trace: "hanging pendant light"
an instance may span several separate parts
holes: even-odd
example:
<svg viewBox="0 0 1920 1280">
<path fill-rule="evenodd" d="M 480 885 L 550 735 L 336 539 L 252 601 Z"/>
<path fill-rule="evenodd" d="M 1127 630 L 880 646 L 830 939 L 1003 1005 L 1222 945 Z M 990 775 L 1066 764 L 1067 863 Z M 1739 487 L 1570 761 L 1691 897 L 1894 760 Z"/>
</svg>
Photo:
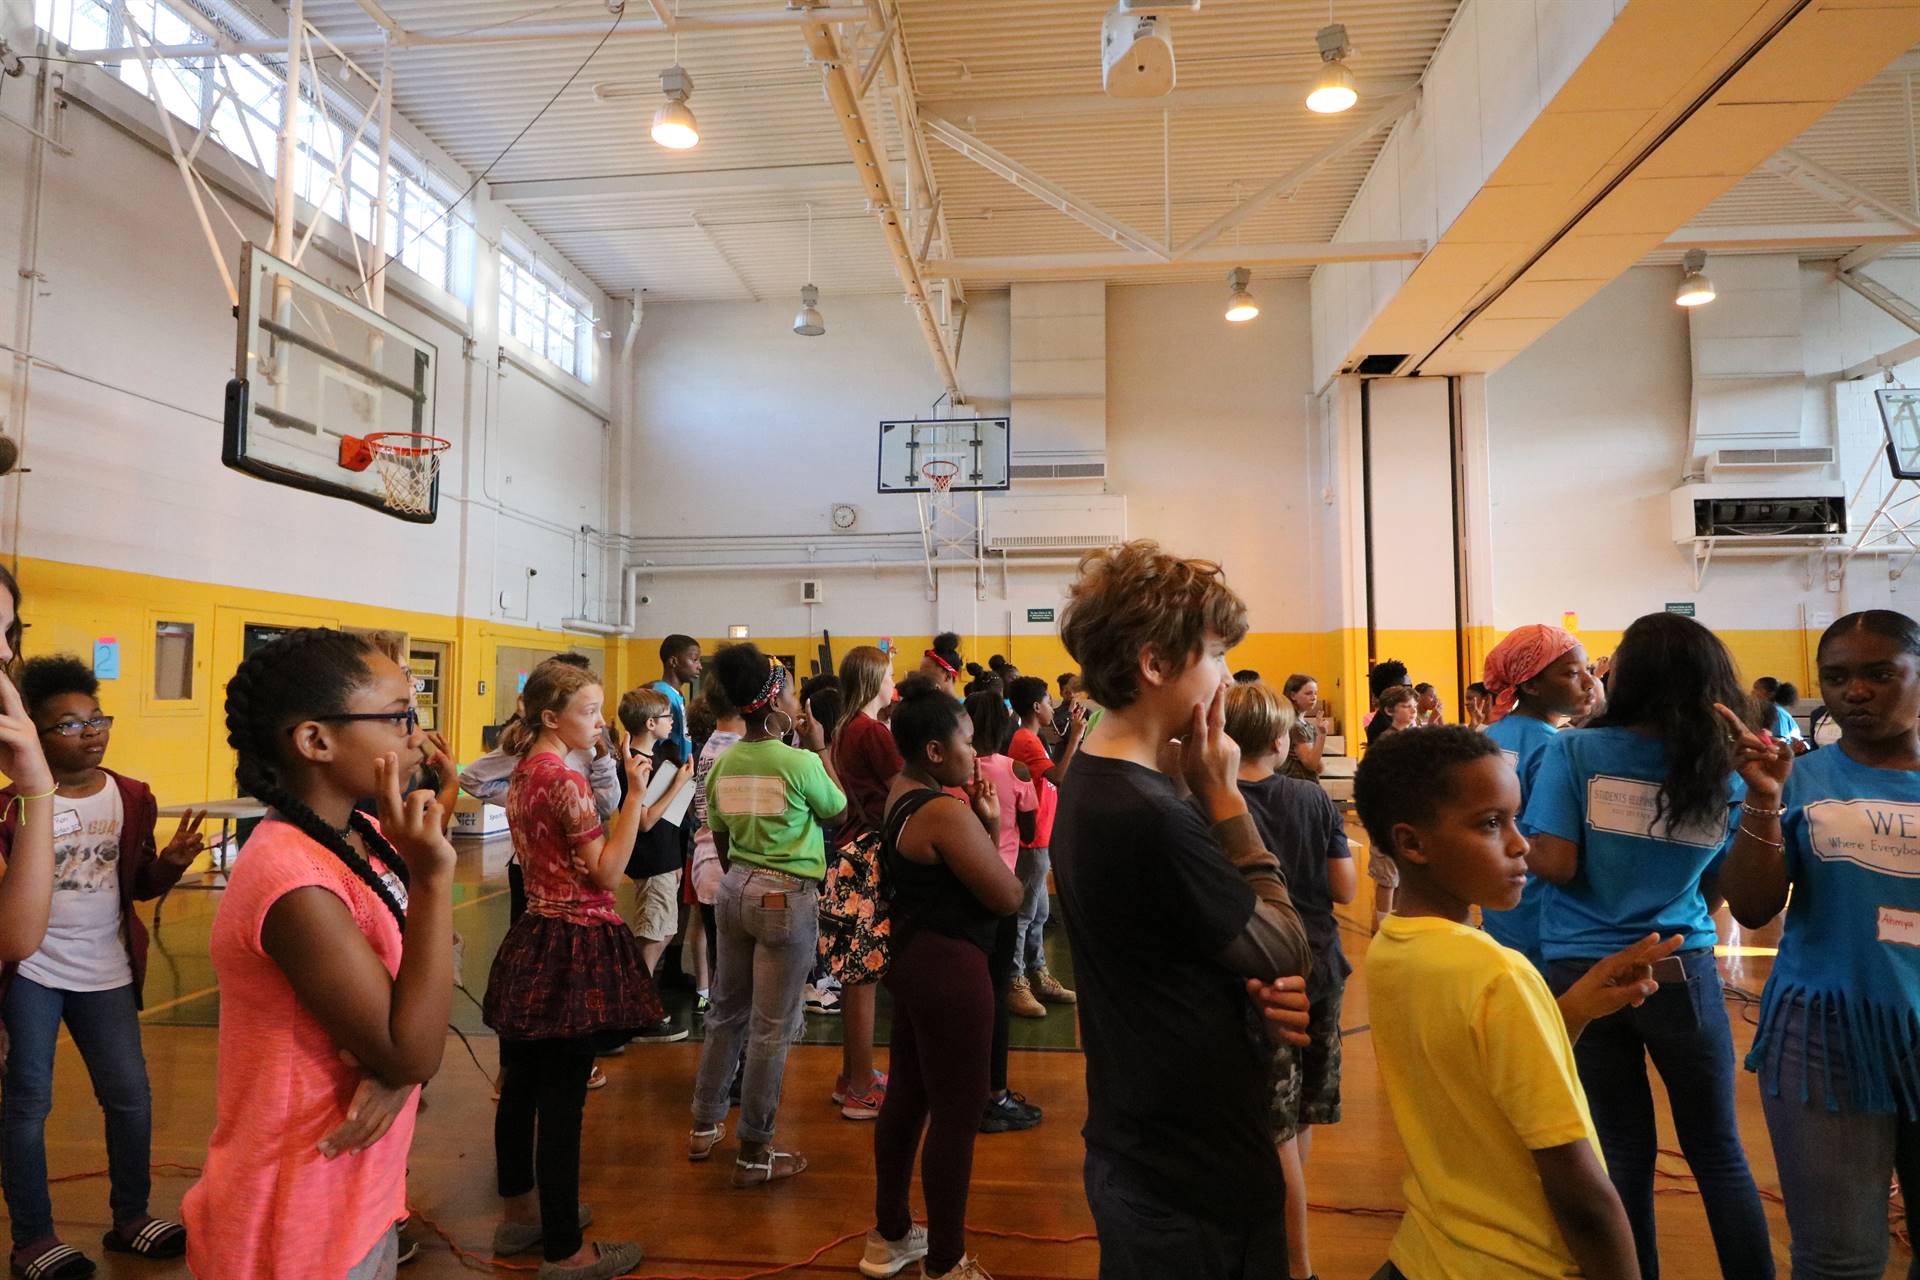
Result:
<svg viewBox="0 0 1920 1280">
<path fill-rule="evenodd" d="M 696 117 L 687 104 L 693 90 L 693 80 L 679 61 L 678 4 L 675 0 L 674 64 L 661 72 L 662 91 L 667 100 L 655 111 L 651 127 L 651 137 L 658 145 L 675 150 L 687 150 L 696 146 L 700 139 Z"/>
<path fill-rule="evenodd" d="M 1713 283 L 1704 272 L 1705 252 L 1701 250 L 1689 250 L 1683 257 L 1683 279 L 1676 288 L 1674 302 L 1679 306 L 1689 308 L 1712 302 L 1717 296 Z"/>
<path fill-rule="evenodd" d="M 794 319 L 792 328 L 796 334 L 809 337 L 823 336 L 826 331 L 823 317 L 818 309 L 818 288 L 811 282 L 813 275 L 813 205 L 807 204 L 808 222 L 807 275 L 808 282 L 801 287 L 801 306 Z"/>
<path fill-rule="evenodd" d="M 1346 111 L 1356 104 L 1358 96 L 1356 84 L 1344 61 L 1352 51 L 1345 26 L 1332 21 L 1332 6 L 1329 2 L 1328 24 L 1316 33 L 1316 43 L 1323 65 L 1306 99 L 1308 109 L 1321 114 L 1334 114 Z"/>
<path fill-rule="evenodd" d="M 1258 317 L 1260 309 L 1248 289 L 1251 273 L 1249 269 L 1239 267 L 1230 270 L 1227 277 L 1230 291 L 1229 303 L 1225 312 L 1225 319 L 1234 323 L 1243 323 Z"/>
</svg>

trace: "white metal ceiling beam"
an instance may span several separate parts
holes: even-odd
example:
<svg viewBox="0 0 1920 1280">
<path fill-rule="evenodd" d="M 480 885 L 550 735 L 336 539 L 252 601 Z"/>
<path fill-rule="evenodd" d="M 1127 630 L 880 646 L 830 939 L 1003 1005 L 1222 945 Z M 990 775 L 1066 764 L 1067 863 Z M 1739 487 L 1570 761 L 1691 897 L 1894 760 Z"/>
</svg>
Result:
<svg viewBox="0 0 1920 1280">
<path fill-rule="evenodd" d="M 494 183 L 489 186 L 493 199 L 518 204 L 596 200 L 612 197 L 806 189 L 835 186 L 851 189 L 860 183 L 860 169 L 850 162 L 831 163 L 519 180 Z"/>
<path fill-rule="evenodd" d="M 1150 254 L 1101 252 L 959 257 L 931 260 L 926 267 L 928 274 L 952 279 L 1002 282 L 1013 281 L 1094 279 L 1151 273 L 1161 275 L 1190 268 L 1195 275 L 1208 274 L 1223 267 L 1274 268 L 1337 262 L 1415 261 L 1422 257 L 1428 246 L 1424 240 L 1252 244 L 1241 246 L 1209 246 L 1187 258 L 1170 261 Z"/>
<path fill-rule="evenodd" d="M 1399 95 L 1382 104 L 1339 139 L 1313 155 L 1292 170 L 1271 182 L 1181 245 L 1173 256 L 1185 258 L 1247 219 L 1272 200 L 1291 195 L 1324 166 L 1361 144 L 1379 130 L 1389 126 L 1413 109 L 1419 103 L 1419 90 L 1413 89 Z"/>
<path fill-rule="evenodd" d="M 1304 79 L 1290 83 L 1179 89 L 1155 98 L 1117 98 L 1104 94 L 996 95 L 922 99 L 921 112 L 950 119 L 975 121 L 1054 118 L 1095 115 L 1134 115 L 1204 109 L 1257 109 L 1301 108 L 1312 82 Z M 1415 87 L 1417 81 L 1397 79 L 1366 84 L 1367 99 L 1388 100 Z"/>
<path fill-rule="evenodd" d="M 356 0 L 364 12 L 389 34 L 398 35 L 403 33 L 403 28 L 382 6 L 378 0 Z"/>
<path fill-rule="evenodd" d="M 888 48 L 891 57 L 889 102 L 897 126 L 906 144 L 906 171 L 904 179 L 909 198 L 909 234 L 914 230 L 913 219 L 920 219 L 917 260 L 924 263 L 937 239 L 942 254 L 952 251 L 942 194 L 932 166 L 926 136 L 920 121 L 916 95 L 916 83 L 897 0 L 867 0 L 877 19 L 896 32 Z M 958 281 L 947 281 L 948 306 L 943 309 L 952 335 L 949 348 L 957 361 L 967 305 L 964 287 Z M 956 305 L 960 311 L 957 325 L 952 318 Z"/>
<path fill-rule="evenodd" d="M 753 302 L 757 303 L 762 300 L 758 292 L 752 285 L 739 265 L 713 230 L 705 224 L 697 213 L 690 213 L 689 218 L 693 225 L 699 229 L 717 255 L 732 273 L 742 288 Z"/>
<path fill-rule="evenodd" d="M 1660 248 L 1669 250 L 1702 249 L 1773 249 L 1839 247 L 1876 243 L 1896 244 L 1920 241 L 1920 232 L 1903 223 L 1874 221 L 1863 222 L 1748 224 L 1721 226 L 1686 226 L 1671 232 Z"/>
<path fill-rule="evenodd" d="M 598 39 L 607 35 L 610 22 L 523 24 L 477 29 L 404 30 L 400 33 L 344 35 L 331 39 L 336 48 L 348 53 L 373 51 L 389 45 L 396 50 L 474 45 L 566 42 Z M 868 11 L 862 6 L 842 5 L 809 9 L 771 9 L 681 16 L 671 27 L 683 31 L 721 31 L 866 21 Z M 285 40 L 222 40 L 214 43 L 211 51 L 229 55 L 272 56 L 285 53 Z M 656 18 L 630 17 L 614 28 L 610 40 L 659 35 L 671 28 Z M 76 61 L 113 62 L 134 60 L 139 56 L 131 46 L 77 50 L 68 55 Z M 208 44 L 155 46 L 147 56 L 161 59 L 204 58 L 210 51 Z"/>
<path fill-rule="evenodd" d="M 1152 238 L 1130 227 L 972 135 L 946 119 L 921 113 L 922 125 L 932 137 L 1021 190 L 1132 251 L 1165 259 L 1168 251 Z"/>
<path fill-rule="evenodd" d="M 1783 179 L 1822 200 L 1863 219 L 1871 218 L 1902 225 L 1920 234 L 1920 223 L 1905 211 L 1891 205 L 1847 179 L 1825 168 L 1799 152 L 1787 147 L 1760 166 L 1763 170 Z"/>
<path fill-rule="evenodd" d="M 835 31 L 827 20 L 805 22 L 800 28 L 814 63 L 821 68 L 824 88 L 884 236 L 908 303 L 914 310 L 942 384 L 954 403 L 964 402 L 955 361 L 937 317 L 933 313 L 922 268 L 909 241 L 903 217 L 894 199 L 884 157 L 877 148 L 877 136 L 855 91 L 856 86 Z M 829 10 L 812 10 L 811 15 L 825 14 Z"/>
<path fill-rule="evenodd" d="M 1915 339 L 1900 346 L 1842 370 L 1838 375 L 1840 380 L 1850 381 L 1884 372 L 1906 362 L 1920 357 L 1920 339 Z"/>
<path fill-rule="evenodd" d="M 1916 333 L 1920 333 L 1920 310 L 1902 296 L 1870 277 L 1853 272 L 1842 271 L 1835 274 L 1838 281 Z"/>
</svg>

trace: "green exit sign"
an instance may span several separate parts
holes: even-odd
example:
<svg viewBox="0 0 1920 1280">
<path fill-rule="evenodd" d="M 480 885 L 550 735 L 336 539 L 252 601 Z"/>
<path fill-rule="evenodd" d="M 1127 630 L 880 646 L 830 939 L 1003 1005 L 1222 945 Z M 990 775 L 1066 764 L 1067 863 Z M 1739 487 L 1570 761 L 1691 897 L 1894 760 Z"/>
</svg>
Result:
<svg viewBox="0 0 1920 1280">
<path fill-rule="evenodd" d="M 1028 623 L 1050 623 L 1055 621 L 1055 608 L 1047 608 L 1030 608 L 1025 612 Z"/>
<path fill-rule="evenodd" d="M 1691 618 L 1696 616 L 1696 605 L 1692 602 L 1668 602 L 1665 606 L 1666 612 Z"/>
</svg>

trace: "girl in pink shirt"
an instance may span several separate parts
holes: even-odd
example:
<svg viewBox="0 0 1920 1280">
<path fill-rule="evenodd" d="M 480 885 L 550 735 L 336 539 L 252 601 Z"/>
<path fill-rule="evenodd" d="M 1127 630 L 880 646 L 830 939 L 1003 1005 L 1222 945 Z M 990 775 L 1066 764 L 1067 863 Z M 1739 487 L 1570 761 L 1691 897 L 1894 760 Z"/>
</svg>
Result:
<svg viewBox="0 0 1920 1280">
<path fill-rule="evenodd" d="M 420 1086 L 441 1064 L 452 993 L 451 883 L 455 857 L 432 792 L 402 793 L 403 780 L 426 758 L 409 674 L 358 637 L 325 628 L 286 633 L 245 660 L 227 686 L 226 715 L 239 789 L 271 810 L 244 847 L 214 919 L 210 949 L 222 996 L 214 1128 L 202 1176 L 183 1200 L 190 1270 L 202 1280 L 392 1276 L 397 1256 L 396 1223 L 406 1215 L 405 1171 Z M 377 797 L 379 822 L 354 811 L 357 799 Z"/>
<path fill-rule="evenodd" d="M 1031 842 L 1036 834 L 1039 798 L 1031 773 L 1007 754 L 1017 722 L 997 684 L 965 699 L 965 709 L 971 721 L 978 774 L 993 784 L 999 798 L 999 826 L 995 834 L 999 856 L 1010 872 L 1017 872 L 1021 841 Z M 1008 1088 L 1007 1078 L 1010 1029 L 1010 1000 L 1016 939 L 1016 917 L 1011 915 L 999 919 L 988 967 L 995 991 L 995 1014 L 990 1075 L 990 1096 L 982 1122 L 982 1133 L 1022 1130 L 1038 1125 L 1042 1111 Z"/>
</svg>

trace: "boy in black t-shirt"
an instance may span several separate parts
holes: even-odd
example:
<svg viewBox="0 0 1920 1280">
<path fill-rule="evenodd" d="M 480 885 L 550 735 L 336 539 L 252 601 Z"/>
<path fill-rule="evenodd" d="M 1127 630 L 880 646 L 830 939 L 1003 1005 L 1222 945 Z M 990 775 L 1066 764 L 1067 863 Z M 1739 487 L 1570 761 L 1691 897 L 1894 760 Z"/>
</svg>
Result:
<svg viewBox="0 0 1920 1280">
<path fill-rule="evenodd" d="M 1226 585 L 1216 564 L 1178 559 L 1150 542 L 1133 542 L 1089 558 L 1072 588 L 1060 629 L 1091 699 L 1104 709 L 1061 789 L 1054 834 L 1055 873 L 1078 980 L 1088 1096 L 1086 1189 L 1100 1241 L 1102 1280 L 1277 1276 L 1287 1267 L 1282 1171 L 1266 1128 L 1269 1045 L 1260 1017 L 1304 1030 L 1304 1000 L 1311 948 L 1273 856 L 1264 848 L 1236 783 L 1240 752 L 1224 731 L 1227 649 L 1246 633 L 1246 607 Z M 1162 774 L 1156 762 L 1177 736 L 1180 776 Z"/>
</svg>

